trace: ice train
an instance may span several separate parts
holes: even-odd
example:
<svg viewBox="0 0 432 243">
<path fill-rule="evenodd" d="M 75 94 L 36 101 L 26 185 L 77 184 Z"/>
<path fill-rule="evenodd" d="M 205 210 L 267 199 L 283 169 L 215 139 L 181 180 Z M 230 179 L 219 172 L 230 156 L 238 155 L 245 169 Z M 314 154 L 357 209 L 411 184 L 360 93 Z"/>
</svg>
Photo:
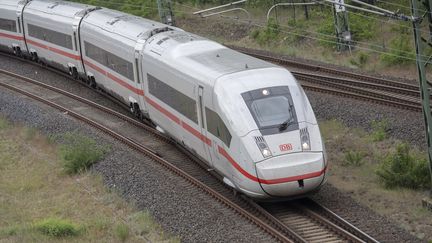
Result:
<svg viewBox="0 0 432 243">
<path fill-rule="evenodd" d="M 100 88 L 128 105 L 135 115 L 152 121 L 157 127 L 204 161 L 213 169 L 222 175 L 224 182 L 238 191 L 256 199 L 274 199 L 304 196 L 319 189 L 325 183 L 328 164 L 323 143 L 315 115 L 303 90 L 291 73 L 284 68 L 237 52 L 217 43 L 174 27 L 109 9 L 69 2 L 50 0 L 0 0 L 0 47 L 2 51 L 12 52 L 18 56 L 30 58 L 68 72 L 72 77 L 84 80 L 94 87 Z"/>
</svg>

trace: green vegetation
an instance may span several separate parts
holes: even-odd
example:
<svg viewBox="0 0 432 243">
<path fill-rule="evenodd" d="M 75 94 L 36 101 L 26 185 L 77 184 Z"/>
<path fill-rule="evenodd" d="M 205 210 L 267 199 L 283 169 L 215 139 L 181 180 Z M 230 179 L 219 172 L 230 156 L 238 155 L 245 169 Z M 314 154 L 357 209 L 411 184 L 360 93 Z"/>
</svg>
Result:
<svg viewBox="0 0 432 243">
<path fill-rule="evenodd" d="M 360 166 L 363 164 L 363 160 L 365 156 L 364 155 L 362 152 L 355 151 L 349 150 L 351 151 L 346 152 L 345 157 L 345 165 Z"/>
<path fill-rule="evenodd" d="M 9 125 L 8 121 L 4 119 L 1 117 L 0 118 L 0 130 L 1 130 L 5 129 L 9 127 Z"/>
<path fill-rule="evenodd" d="M 276 21 L 275 19 L 271 18 L 268 22 L 266 28 L 262 30 L 257 29 L 251 32 L 251 37 L 257 41 L 260 45 L 269 44 L 270 42 L 274 42 L 277 40 L 280 33 L 280 27 Z"/>
<path fill-rule="evenodd" d="M 387 155 L 383 163 L 378 168 L 376 172 L 383 184 L 388 188 L 404 187 L 414 189 L 420 189 L 430 187 L 431 182 L 427 159 L 418 154 L 412 153 L 408 144 L 402 143 L 397 145 L 396 151 Z"/>
<path fill-rule="evenodd" d="M 129 236 L 129 227 L 125 224 L 119 224 L 118 226 L 117 224 L 115 231 L 118 238 L 123 242 L 125 242 Z"/>
<path fill-rule="evenodd" d="M 77 236 L 80 232 L 80 230 L 78 226 L 66 220 L 57 219 L 53 218 L 49 218 L 35 223 L 34 225 L 35 229 L 43 234 L 54 237 Z"/>
<path fill-rule="evenodd" d="M 388 122 L 387 120 L 380 120 L 382 121 L 373 120 L 371 123 L 372 130 L 371 137 L 374 142 L 378 142 L 384 140 L 386 137 L 387 139 Z"/>
<path fill-rule="evenodd" d="M 92 139 L 77 133 L 67 133 L 59 137 L 65 142 L 60 146 L 60 155 L 63 160 L 63 165 L 64 171 L 68 174 L 76 174 L 85 171 L 93 164 L 98 161 L 102 159 L 104 155 L 108 152 L 108 148 L 97 145 L 95 141 Z"/>
<path fill-rule="evenodd" d="M 54 136 L 57 140 L 48 139 L 35 129 L 22 127 L 11 124 L 4 119 L 0 118 L 0 124 L 10 124 L 0 131 L 0 242 L 41 242 L 45 243 L 58 242 L 119 242 L 122 238 L 129 242 L 142 242 L 143 238 L 151 242 L 179 242 L 179 239 L 164 234 L 162 229 L 147 211 L 139 211 L 132 205 L 127 203 L 117 194 L 111 190 L 105 188 L 101 177 L 89 172 L 82 173 L 72 176 L 65 176 L 62 166 L 62 159 L 59 154 L 60 146 L 52 141 L 63 142 L 60 138 L 66 138 L 62 135 Z"/>
<path fill-rule="evenodd" d="M 392 48 L 387 52 L 389 53 L 381 54 L 381 60 L 385 63 L 389 65 L 400 65 L 404 64 L 415 63 L 415 52 L 414 52 L 410 37 L 409 36 L 405 36 L 405 38 L 401 37 L 396 37 L 390 41 L 390 42 L 389 48 Z"/>
</svg>

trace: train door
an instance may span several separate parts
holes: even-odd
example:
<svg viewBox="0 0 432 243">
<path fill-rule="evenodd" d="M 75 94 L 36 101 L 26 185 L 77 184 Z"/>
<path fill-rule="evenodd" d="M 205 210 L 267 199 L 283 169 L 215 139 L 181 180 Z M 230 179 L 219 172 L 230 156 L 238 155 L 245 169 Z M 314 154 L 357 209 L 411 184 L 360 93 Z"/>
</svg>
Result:
<svg viewBox="0 0 432 243">
<path fill-rule="evenodd" d="M 200 130 L 203 139 L 201 139 L 205 158 L 212 167 L 213 167 L 213 159 L 211 153 L 212 143 L 211 138 L 210 140 L 207 133 L 206 124 L 206 120 L 204 108 L 204 89 L 201 85 L 198 88 L 198 114 L 200 126 Z"/>
<path fill-rule="evenodd" d="M 144 115 L 148 112 L 145 102 L 144 97 L 144 79 L 142 69 L 142 57 L 141 52 L 144 48 L 146 39 L 138 39 L 134 52 L 134 64 L 133 62 L 135 76 L 135 80 L 134 84 L 136 89 L 142 91 L 138 96 L 138 100 L 139 108 Z"/>
</svg>

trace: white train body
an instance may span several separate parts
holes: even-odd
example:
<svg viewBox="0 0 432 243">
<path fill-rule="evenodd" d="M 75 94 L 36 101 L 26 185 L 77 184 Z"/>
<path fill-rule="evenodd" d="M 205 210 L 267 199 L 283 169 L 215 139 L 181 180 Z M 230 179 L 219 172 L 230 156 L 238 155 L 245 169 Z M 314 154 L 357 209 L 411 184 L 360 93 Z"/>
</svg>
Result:
<svg viewBox="0 0 432 243">
<path fill-rule="evenodd" d="M 327 164 L 324 147 L 314 113 L 304 92 L 290 72 L 285 69 L 234 51 L 214 42 L 174 27 L 111 10 L 78 4 L 47 0 L 34 0 L 20 7 L 17 0 L 15 9 L 24 8 L 23 23 L 27 47 L 22 48 L 26 54 L 45 60 L 53 65 L 80 76 L 113 95 L 130 106 L 133 112 L 151 120 L 162 131 L 168 134 L 192 152 L 207 162 L 208 166 L 221 174 L 225 183 L 245 194 L 256 199 L 281 198 L 303 196 L 320 188 L 325 183 Z M 36 32 L 29 36 L 29 27 L 35 29 L 39 28 L 51 30 L 45 33 L 46 41 L 41 40 Z M 0 32 L 0 45 L 11 47 L 10 39 Z M 0 4 L 0 13 L 11 12 L 12 6 Z M 65 37 L 66 42 L 53 41 L 51 35 Z M 9 13 L 8 18 L 17 18 Z"/>
<path fill-rule="evenodd" d="M 26 48 L 24 39 L 24 35 L 22 31 L 22 11 L 24 7 L 27 2 L 22 0 L 2 0 L 0 3 L 0 49 L 4 51 L 12 51 L 17 54 L 21 54 L 21 50 L 25 50 Z"/>
</svg>

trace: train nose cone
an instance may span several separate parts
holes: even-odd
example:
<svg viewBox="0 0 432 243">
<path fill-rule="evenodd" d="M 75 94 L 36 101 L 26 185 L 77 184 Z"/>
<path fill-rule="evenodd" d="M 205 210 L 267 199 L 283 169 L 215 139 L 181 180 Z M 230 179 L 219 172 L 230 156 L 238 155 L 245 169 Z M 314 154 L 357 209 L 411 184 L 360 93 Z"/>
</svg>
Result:
<svg viewBox="0 0 432 243">
<path fill-rule="evenodd" d="M 325 166 L 323 154 L 322 152 L 303 152 L 301 153 L 297 153 L 274 157 L 263 161 L 256 164 L 256 169 L 261 186 L 266 193 L 272 196 L 288 197 L 306 193 L 318 188 L 319 188 L 325 177 Z"/>
</svg>

